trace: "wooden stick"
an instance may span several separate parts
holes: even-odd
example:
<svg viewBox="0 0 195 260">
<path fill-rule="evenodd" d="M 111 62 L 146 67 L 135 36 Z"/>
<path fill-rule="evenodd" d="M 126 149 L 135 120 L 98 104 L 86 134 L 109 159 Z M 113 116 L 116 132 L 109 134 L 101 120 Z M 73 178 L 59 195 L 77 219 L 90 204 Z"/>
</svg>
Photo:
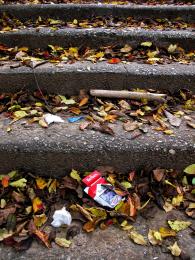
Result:
<svg viewBox="0 0 195 260">
<path fill-rule="evenodd" d="M 90 95 L 98 97 L 116 98 L 122 98 L 139 100 L 142 99 L 147 99 L 148 101 L 152 101 L 165 102 L 166 94 L 158 94 L 147 92 L 133 92 L 125 90 L 118 91 L 112 90 L 107 90 L 91 89 L 90 91 Z"/>
</svg>

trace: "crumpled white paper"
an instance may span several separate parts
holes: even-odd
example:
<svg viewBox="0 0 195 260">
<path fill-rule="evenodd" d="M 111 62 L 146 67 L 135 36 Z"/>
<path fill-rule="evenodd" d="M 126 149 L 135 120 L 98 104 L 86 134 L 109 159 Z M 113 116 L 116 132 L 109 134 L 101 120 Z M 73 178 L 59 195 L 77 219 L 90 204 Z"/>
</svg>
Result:
<svg viewBox="0 0 195 260">
<path fill-rule="evenodd" d="M 60 227 L 62 225 L 67 224 L 65 225 L 70 225 L 72 221 L 72 219 L 71 214 L 67 211 L 65 207 L 61 208 L 63 209 L 57 210 L 55 211 L 53 216 L 53 220 L 51 224 L 54 227 Z"/>
<path fill-rule="evenodd" d="M 43 116 L 43 117 L 46 123 L 49 125 L 52 123 L 63 123 L 64 121 L 61 117 L 48 113 Z"/>
</svg>

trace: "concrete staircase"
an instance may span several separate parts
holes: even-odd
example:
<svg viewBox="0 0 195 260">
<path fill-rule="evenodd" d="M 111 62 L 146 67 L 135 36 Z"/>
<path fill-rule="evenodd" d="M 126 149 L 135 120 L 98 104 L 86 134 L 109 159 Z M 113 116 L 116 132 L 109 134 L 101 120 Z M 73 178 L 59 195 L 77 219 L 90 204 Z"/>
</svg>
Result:
<svg viewBox="0 0 195 260">
<path fill-rule="evenodd" d="M 0 129 L 0 172 L 6 172 L 15 168 L 29 170 L 38 174 L 59 176 L 63 175 L 72 168 L 83 170 L 90 170 L 99 165 L 113 165 L 119 170 L 125 172 L 132 169 L 163 167 L 180 169 L 195 162 L 195 131 L 182 124 L 176 131 L 176 136 L 167 136 L 150 129 L 147 134 L 133 140 L 129 133 L 124 132 L 120 124 L 113 125 L 115 136 L 109 136 L 90 130 L 83 132 L 79 131 L 77 123 L 73 124 L 53 125 L 45 130 L 36 125 L 25 129 L 19 121 L 13 125 L 13 130 L 9 134 L 5 130 L 5 122 L 1 120 Z M 194 63 L 187 65 L 176 63 L 156 66 L 134 62 L 128 63 L 110 64 L 103 62 L 94 64 L 87 61 L 58 66 L 48 63 L 34 69 L 40 88 L 49 92 L 67 95 L 78 94 L 80 89 L 89 89 L 93 88 L 106 89 L 152 88 L 173 93 L 180 88 L 186 88 L 194 92 L 195 88 L 195 67 Z M 27 46 L 31 48 L 46 48 L 48 44 L 59 45 L 65 47 L 82 45 L 92 47 L 98 47 L 104 45 L 121 44 L 129 44 L 133 46 L 144 41 L 151 41 L 160 47 L 178 43 L 182 47 L 188 50 L 195 49 L 195 32 L 187 30 L 148 30 L 140 29 L 94 28 L 86 29 L 64 28 L 54 31 L 49 28 L 43 28 L 39 30 L 35 28 L 28 28 L 13 32 L 5 32 L 0 34 L 0 42 L 9 46 Z M 154 6 L 142 5 L 66 4 L 47 5 L 0 5 L 0 14 L 7 13 L 23 21 L 30 19 L 36 19 L 40 16 L 44 18 L 61 19 L 66 21 L 84 19 L 96 16 L 115 16 L 124 18 L 131 16 L 141 19 L 148 18 L 166 18 L 171 19 L 179 17 L 190 23 L 195 23 L 195 5 L 158 5 Z M 14 92 L 24 87 L 32 91 L 37 88 L 32 69 L 28 67 L 10 68 L 15 62 L 2 62 L 0 69 L 0 92 Z"/>
</svg>

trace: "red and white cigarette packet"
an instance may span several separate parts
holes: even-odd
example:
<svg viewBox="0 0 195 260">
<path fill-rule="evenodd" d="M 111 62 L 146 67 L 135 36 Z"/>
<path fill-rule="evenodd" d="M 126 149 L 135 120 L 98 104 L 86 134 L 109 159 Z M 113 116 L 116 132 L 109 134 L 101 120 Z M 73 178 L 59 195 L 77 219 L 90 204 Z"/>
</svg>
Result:
<svg viewBox="0 0 195 260">
<path fill-rule="evenodd" d="M 122 199 L 123 198 L 108 187 L 113 185 L 110 184 L 102 177 L 100 172 L 96 171 L 94 171 L 83 179 L 83 183 L 87 186 L 84 190 L 87 194 L 97 202 L 103 206 L 114 208 Z"/>
</svg>

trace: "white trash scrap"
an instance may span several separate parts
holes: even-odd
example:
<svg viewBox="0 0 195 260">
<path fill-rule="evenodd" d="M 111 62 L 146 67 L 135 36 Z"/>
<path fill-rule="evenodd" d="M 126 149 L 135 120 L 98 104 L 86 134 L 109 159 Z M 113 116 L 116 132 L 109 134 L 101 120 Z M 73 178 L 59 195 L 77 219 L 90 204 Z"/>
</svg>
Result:
<svg viewBox="0 0 195 260">
<path fill-rule="evenodd" d="M 59 227 L 63 225 L 70 225 L 72 221 L 72 219 L 71 214 L 67 211 L 65 207 L 61 208 L 63 209 L 57 210 L 55 211 L 53 216 L 53 220 L 51 224 L 54 227 Z"/>
</svg>

